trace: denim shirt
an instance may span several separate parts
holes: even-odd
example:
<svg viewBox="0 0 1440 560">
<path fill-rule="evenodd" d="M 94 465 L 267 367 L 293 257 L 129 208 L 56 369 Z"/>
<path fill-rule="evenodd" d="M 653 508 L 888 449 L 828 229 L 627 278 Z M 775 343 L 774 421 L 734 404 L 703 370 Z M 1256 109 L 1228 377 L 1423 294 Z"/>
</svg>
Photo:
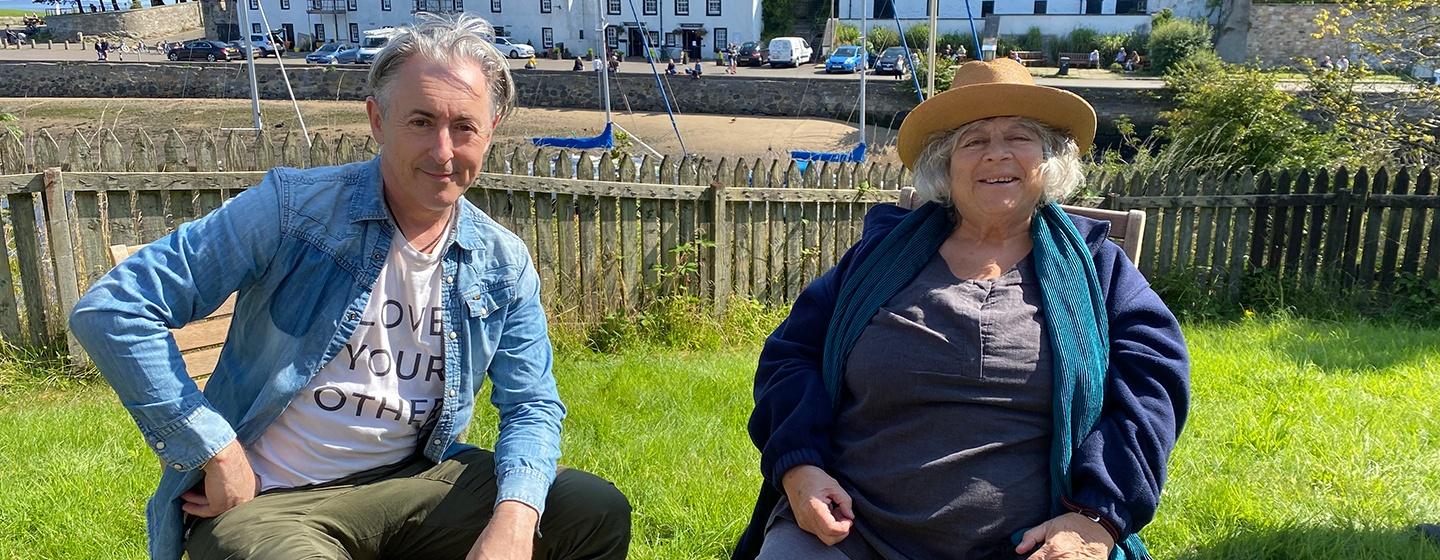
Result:
<svg viewBox="0 0 1440 560">
<path fill-rule="evenodd" d="M 201 481 L 203 465 L 234 438 L 244 446 L 254 442 L 327 361 L 337 356 L 356 328 L 387 256 L 394 226 L 382 197 L 379 158 L 367 162 L 304 170 L 278 168 L 215 211 L 146 246 L 95 283 L 72 310 L 70 327 L 138 425 L 145 442 L 164 464 L 163 476 L 147 508 L 150 556 L 160 559 L 180 558 L 184 538 L 180 495 Z M 444 387 L 440 412 L 416 449 L 437 463 L 471 447 L 458 441 L 472 417 L 475 398 L 488 372 L 500 423 L 495 453 L 499 501 L 516 500 L 541 511 L 556 471 L 564 407 L 557 393 L 537 274 L 522 241 L 462 198 L 457 227 L 443 251 Z M 239 292 L 229 333 L 214 373 L 202 393 L 190 378 L 169 330 L 209 315 L 235 292 Z"/>
</svg>

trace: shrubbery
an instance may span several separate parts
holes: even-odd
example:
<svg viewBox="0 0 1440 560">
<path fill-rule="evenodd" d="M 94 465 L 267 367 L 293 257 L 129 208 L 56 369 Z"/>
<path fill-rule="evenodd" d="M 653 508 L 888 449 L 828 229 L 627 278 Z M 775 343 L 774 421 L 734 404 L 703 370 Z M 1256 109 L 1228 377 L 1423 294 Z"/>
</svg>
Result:
<svg viewBox="0 0 1440 560">
<path fill-rule="evenodd" d="M 1164 74 L 1170 67 L 1196 52 L 1211 50 L 1211 31 L 1206 23 L 1185 19 L 1169 19 L 1157 18 L 1157 22 L 1153 25 L 1146 49 L 1150 62 L 1152 72 Z"/>
<path fill-rule="evenodd" d="M 905 29 L 904 33 L 905 41 L 911 49 L 922 50 L 928 49 L 930 28 L 925 24 L 916 24 Z"/>
<path fill-rule="evenodd" d="M 867 40 L 870 46 L 871 50 L 878 53 L 889 47 L 900 45 L 899 35 L 895 31 L 885 27 L 875 27 L 870 29 Z"/>
</svg>

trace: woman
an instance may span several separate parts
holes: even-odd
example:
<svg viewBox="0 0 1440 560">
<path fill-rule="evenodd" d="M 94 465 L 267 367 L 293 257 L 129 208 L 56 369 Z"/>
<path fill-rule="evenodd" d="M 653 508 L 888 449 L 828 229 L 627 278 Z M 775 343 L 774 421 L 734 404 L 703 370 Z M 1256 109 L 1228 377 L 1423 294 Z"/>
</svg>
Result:
<svg viewBox="0 0 1440 560">
<path fill-rule="evenodd" d="M 765 486 L 735 557 L 788 558 L 1142 558 L 1146 553 L 1135 534 L 1154 517 L 1169 456 L 1188 407 L 1188 355 L 1176 320 L 1118 246 L 1106 239 L 1107 223 L 1066 215 L 1056 205 L 1082 181 L 1080 156 L 1093 141 L 1096 123 L 1092 106 L 1072 93 L 1040 86 L 1012 59 L 961 65 L 950 90 L 925 101 L 906 118 L 899 134 L 899 152 L 926 204 L 911 212 L 883 204 L 868 213 L 864 233 L 837 266 L 808 286 L 762 350 L 755 383 L 756 405 L 748 429 L 759 450 Z"/>
</svg>

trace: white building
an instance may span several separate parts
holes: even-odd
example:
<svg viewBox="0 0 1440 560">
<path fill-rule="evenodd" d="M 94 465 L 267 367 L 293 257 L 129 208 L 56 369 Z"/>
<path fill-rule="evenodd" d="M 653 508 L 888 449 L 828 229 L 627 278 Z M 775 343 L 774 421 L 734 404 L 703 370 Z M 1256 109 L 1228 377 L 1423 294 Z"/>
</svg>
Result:
<svg viewBox="0 0 1440 560">
<path fill-rule="evenodd" d="M 1033 27 L 1039 28 L 1043 34 L 1059 36 L 1081 27 L 1104 33 L 1121 33 L 1148 28 L 1152 14 L 1169 7 L 1177 17 L 1207 19 L 1213 17 L 1204 0 L 970 0 L 966 1 L 954 0 L 940 0 L 936 26 L 938 34 L 955 33 L 969 35 L 973 32 L 982 36 L 1023 34 Z M 871 24 L 895 29 L 897 17 L 902 28 L 929 23 L 929 0 L 836 0 L 835 10 L 842 22 L 859 26 L 863 9 Z M 998 30 L 994 24 L 987 34 L 987 18 L 998 22 Z"/>
<path fill-rule="evenodd" d="M 586 54 L 599 46 L 597 32 L 604 21 L 603 37 L 610 47 L 629 56 L 642 56 L 647 34 L 652 48 L 671 47 L 668 53 L 678 58 L 680 48 L 686 48 L 690 57 L 713 58 L 713 53 L 731 43 L 759 40 L 761 28 L 761 0 L 245 0 L 252 33 L 267 28 L 279 31 L 302 50 L 316 41 L 358 43 L 364 30 L 411 23 L 416 12 L 448 13 L 465 12 L 487 19 L 503 35 L 516 42 L 533 44 L 537 51 L 563 45 L 572 56 Z"/>
</svg>

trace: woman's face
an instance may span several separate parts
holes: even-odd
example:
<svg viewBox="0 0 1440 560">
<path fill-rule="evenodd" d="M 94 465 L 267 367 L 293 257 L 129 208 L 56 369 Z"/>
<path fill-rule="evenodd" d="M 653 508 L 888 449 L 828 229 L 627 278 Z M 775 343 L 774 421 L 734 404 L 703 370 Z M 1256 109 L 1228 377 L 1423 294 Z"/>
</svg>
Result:
<svg viewBox="0 0 1440 560">
<path fill-rule="evenodd" d="M 979 121 L 957 139 L 949 164 L 951 197 L 958 212 L 964 219 L 992 221 L 1028 219 L 1042 198 L 1043 184 L 1041 165 L 1044 160 L 1042 140 L 1038 133 L 1021 123 L 1020 117 L 997 117 Z"/>
</svg>

